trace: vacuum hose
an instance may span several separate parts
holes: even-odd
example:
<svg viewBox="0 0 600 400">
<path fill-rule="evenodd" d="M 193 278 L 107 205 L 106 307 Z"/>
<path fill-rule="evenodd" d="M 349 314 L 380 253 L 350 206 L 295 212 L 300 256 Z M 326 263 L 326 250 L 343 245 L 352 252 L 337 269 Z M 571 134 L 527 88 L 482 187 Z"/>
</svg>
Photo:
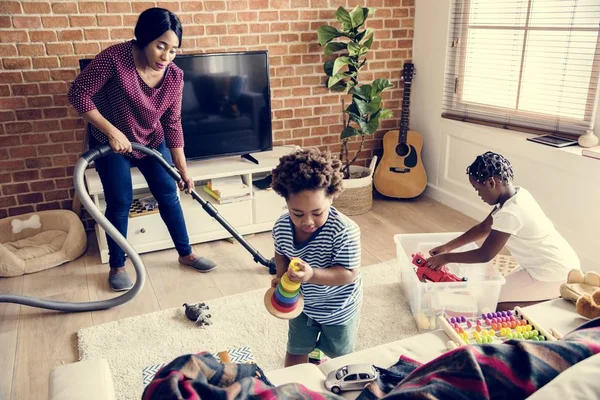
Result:
<svg viewBox="0 0 600 400">
<path fill-rule="evenodd" d="M 82 204 L 90 215 L 106 232 L 127 255 L 133 264 L 136 275 L 136 282 L 129 291 L 117 297 L 100 301 L 73 303 L 48 300 L 27 296 L 8 294 L 0 294 L 0 303 L 14 303 L 39 308 L 69 312 L 97 311 L 114 307 L 121 305 L 135 298 L 141 291 L 145 282 L 145 269 L 142 259 L 126 239 L 108 220 L 96 206 L 86 190 L 84 180 L 84 173 L 91 162 L 113 152 L 112 148 L 107 144 L 90 150 L 83 154 L 78 161 L 74 170 L 74 186 Z M 211 204 L 200 197 L 195 191 L 191 190 L 191 194 L 194 199 L 201 203 L 206 212 L 214 218 L 253 255 L 255 261 L 260 263 L 269 269 L 270 274 L 275 274 L 275 264 L 273 259 L 268 260 L 257 251 L 226 221 L 221 217 L 216 209 Z M 133 149 L 155 158 L 173 179 L 178 182 L 182 179 L 178 171 L 167 162 L 158 151 L 146 147 L 137 143 L 132 143 Z"/>
</svg>

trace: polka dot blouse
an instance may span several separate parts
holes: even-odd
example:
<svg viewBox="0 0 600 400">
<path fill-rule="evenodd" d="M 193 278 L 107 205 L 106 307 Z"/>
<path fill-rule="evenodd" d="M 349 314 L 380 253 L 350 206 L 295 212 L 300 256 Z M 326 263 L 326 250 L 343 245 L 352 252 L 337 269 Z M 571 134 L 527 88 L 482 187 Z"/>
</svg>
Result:
<svg viewBox="0 0 600 400">
<path fill-rule="evenodd" d="M 156 149 L 164 139 L 168 148 L 182 148 L 184 143 L 181 121 L 181 108 L 183 85 L 183 71 L 173 63 L 168 64 L 163 82 L 156 88 L 149 87 L 138 74 L 134 62 L 132 50 L 133 42 L 129 41 L 109 47 L 97 55 L 73 82 L 68 93 L 69 101 L 80 114 L 96 109 L 131 141 Z M 100 143 L 107 143 L 108 139 L 104 133 L 90 123 L 90 132 Z M 140 158 L 145 155 L 134 151 L 133 157 Z"/>
</svg>

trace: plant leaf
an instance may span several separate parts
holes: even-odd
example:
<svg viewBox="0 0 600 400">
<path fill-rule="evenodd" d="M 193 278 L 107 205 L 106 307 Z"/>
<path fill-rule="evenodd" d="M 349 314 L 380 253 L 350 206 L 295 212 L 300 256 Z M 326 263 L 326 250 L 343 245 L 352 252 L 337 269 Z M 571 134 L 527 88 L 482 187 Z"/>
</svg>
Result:
<svg viewBox="0 0 600 400">
<path fill-rule="evenodd" d="M 358 121 L 362 119 L 362 116 L 361 118 L 360 113 L 357 107 L 353 102 L 352 104 L 348 106 L 348 108 L 344 111 L 348 114 L 352 120 L 358 123 Z"/>
<path fill-rule="evenodd" d="M 363 40 L 365 38 L 374 33 L 374 30 L 371 28 L 366 28 L 366 29 L 356 35 L 355 39 L 359 42 Z"/>
<path fill-rule="evenodd" d="M 348 82 L 340 81 L 329 88 L 330 90 L 338 92 L 342 92 L 346 91 L 348 84 L 352 82 L 350 81 Z"/>
<path fill-rule="evenodd" d="M 363 25 L 365 21 L 365 15 L 362 8 L 360 6 L 356 6 L 349 14 L 351 21 L 352 28 L 357 28 Z"/>
<path fill-rule="evenodd" d="M 347 10 L 340 6 L 337 10 L 336 13 L 336 19 L 342 24 L 342 28 L 345 32 L 346 31 L 350 30 L 352 27 L 352 20 L 350 15 Z"/>
<path fill-rule="evenodd" d="M 339 51 L 344 50 L 348 47 L 347 46 L 346 43 L 338 42 L 328 42 L 326 46 L 324 53 L 325 57 Z"/>
<path fill-rule="evenodd" d="M 367 31 L 370 29 L 371 29 L 370 35 L 367 35 L 366 33 L 365 37 L 369 36 L 368 37 L 368 39 L 364 42 L 363 46 L 367 48 L 368 49 L 370 49 L 373 43 L 374 37 L 374 30 L 373 32 L 371 28 L 368 28 Z"/>
<path fill-rule="evenodd" d="M 344 35 L 334 27 L 328 26 L 321 26 L 317 29 L 318 39 L 318 43 L 322 46 L 328 43 L 332 40 L 336 38 Z"/>
<path fill-rule="evenodd" d="M 360 52 L 362 48 L 363 47 L 359 44 L 354 42 L 350 42 L 348 45 L 349 56 L 355 56 L 359 55 Z"/>
<path fill-rule="evenodd" d="M 379 126 L 379 119 L 377 118 L 373 118 L 367 122 L 361 121 L 360 123 L 360 127 L 363 133 L 363 134 L 368 135 L 372 134 L 376 132 Z"/>
<path fill-rule="evenodd" d="M 344 80 L 346 77 L 347 76 L 343 73 L 339 74 L 336 74 L 328 78 L 327 87 L 330 88 Z M 345 82 L 344 84 L 343 82 L 344 86 L 346 86 Z"/>
<path fill-rule="evenodd" d="M 369 101 L 371 98 L 371 85 L 365 84 L 359 87 L 355 87 L 353 93 L 356 96 L 361 99 L 365 101 Z"/>
<path fill-rule="evenodd" d="M 394 118 L 393 111 L 389 109 L 384 109 L 382 108 L 379 113 L 378 116 L 379 120 L 384 120 Z"/>
<path fill-rule="evenodd" d="M 345 66 L 346 66 L 351 63 L 351 61 L 349 57 L 345 56 L 340 56 L 335 60 L 333 68 L 333 74 L 338 74 L 339 71 Z"/>
<path fill-rule="evenodd" d="M 356 129 L 353 127 L 347 126 L 349 127 L 344 128 L 340 136 L 341 139 L 347 139 L 347 138 L 360 135 L 360 132 Z"/>
<path fill-rule="evenodd" d="M 362 8 L 364 16 L 364 20 L 366 21 L 368 17 L 373 16 L 377 10 L 377 8 L 369 7 L 364 7 Z"/>
<path fill-rule="evenodd" d="M 332 60 L 328 60 L 330 61 L 326 61 L 323 66 L 324 71 L 327 76 L 331 76 L 333 75 L 333 71 L 334 61 Z"/>
<path fill-rule="evenodd" d="M 374 81 L 373 80 L 373 84 L 370 95 L 372 96 L 376 96 L 388 89 L 394 87 L 394 86 L 389 79 L 383 78 L 379 78 Z"/>
</svg>

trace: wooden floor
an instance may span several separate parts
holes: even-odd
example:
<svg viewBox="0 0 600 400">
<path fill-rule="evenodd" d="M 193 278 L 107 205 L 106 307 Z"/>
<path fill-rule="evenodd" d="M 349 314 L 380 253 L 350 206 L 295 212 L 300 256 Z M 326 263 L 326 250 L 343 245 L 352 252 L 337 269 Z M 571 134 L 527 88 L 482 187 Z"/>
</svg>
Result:
<svg viewBox="0 0 600 400">
<path fill-rule="evenodd" d="M 51 369 L 58 364 L 75 362 L 78 358 L 76 334 L 79 329 L 120 319 L 180 306 L 185 302 L 196 302 L 267 287 L 271 278 L 266 268 L 256 265 L 242 246 L 224 241 L 217 241 L 193 246 L 197 253 L 211 258 L 219 264 L 218 269 L 208 274 L 202 274 L 178 265 L 175 250 L 168 250 L 144 254 L 143 258 L 147 271 L 147 282 L 141 294 L 129 303 L 110 310 L 72 314 L 60 313 L 11 304 L 0 304 L 0 400 L 45 399 L 48 395 L 48 380 Z M 475 221 L 427 197 L 422 197 L 417 200 L 405 201 L 375 199 L 372 211 L 352 218 L 362 227 L 362 264 L 366 266 L 396 258 L 393 234 L 405 233 L 461 231 L 469 228 Z M 92 234 L 88 242 L 88 251 L 74 262 L 38 273 L 16 278 L 0 278 L 0 293 L 22 294 L 62 301 L 83 302 L 114 297 L 107 284 L 108 266 L 100 263 L 95 238 Z M 273 253 L 271 233 L 261 233 L 248 240 L 265 256 L 271 257 Z M 130 275 L 134 273 L 129 265 Z"/>
</svg>

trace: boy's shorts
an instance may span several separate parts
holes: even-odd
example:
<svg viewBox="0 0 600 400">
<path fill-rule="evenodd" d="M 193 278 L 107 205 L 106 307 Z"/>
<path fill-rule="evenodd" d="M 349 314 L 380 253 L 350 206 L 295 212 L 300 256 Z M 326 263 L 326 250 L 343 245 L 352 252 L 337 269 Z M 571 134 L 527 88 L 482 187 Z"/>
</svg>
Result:
<svg viewBox="0 0 600 400">
<path fill-rule="evenodd" d="M 316 347 L 332 358 L 338 357 L 353 352 L 357 335 L 360 319 L 360 312 L 358 312 L 352 318 L 343 325 L 322 325 L 310 318 L 304 313 L 289 321 L 287 352 L 293 355 L 309 355 Z"/>
</svg>

